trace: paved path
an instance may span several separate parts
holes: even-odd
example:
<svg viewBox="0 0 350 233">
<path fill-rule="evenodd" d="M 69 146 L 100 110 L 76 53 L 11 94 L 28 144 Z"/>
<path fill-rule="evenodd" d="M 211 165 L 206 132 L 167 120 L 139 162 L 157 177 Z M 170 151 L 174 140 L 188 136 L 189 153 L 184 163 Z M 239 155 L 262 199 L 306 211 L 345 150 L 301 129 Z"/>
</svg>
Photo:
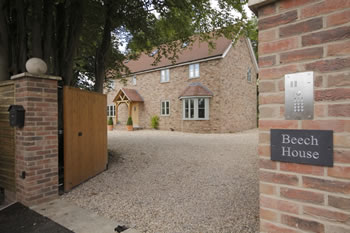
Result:
<svg viewBox="0 0 350 233">
<path fill-rule="evenodd" d="M 48 218 L 41 215 L 18 202 L 8 205 L 5 209 L 0 210 L 0 232 L 3 233 L 75 233 Z"/>
<path fill-rule="evenodd" d="M 86 209 L 81 208 L 67 201 L 60 199 L 55 200 L 31 207 L 34 210 L 44 216 L 69 229 L 75 233 L 114 233 L 115 226 L 117 228 L 118 223 L 107 218 L 99 216 L 95 213 Z M 139 233 L 137 232 L 132 232 L 130 228 L 129 233 Z M 127 233 L 125 230 L 123 233 Z"/>
<path fill-rule="evenodd" d="M 234 134 L 189 134 L 177 132 L 142 130 L 133 132 L 123 131 L 114 131 L 108 134 L 109 149 L 113 150 L 108 170 L 76 188 L 61 198 L 70 200 L 82 207 L 87 208 L 99 215 L 104 216 L 143 232 L 166 233 L 211 233 L 258 232 L 259 220 L 257 146 L 257 130 Z"/>
</svg>

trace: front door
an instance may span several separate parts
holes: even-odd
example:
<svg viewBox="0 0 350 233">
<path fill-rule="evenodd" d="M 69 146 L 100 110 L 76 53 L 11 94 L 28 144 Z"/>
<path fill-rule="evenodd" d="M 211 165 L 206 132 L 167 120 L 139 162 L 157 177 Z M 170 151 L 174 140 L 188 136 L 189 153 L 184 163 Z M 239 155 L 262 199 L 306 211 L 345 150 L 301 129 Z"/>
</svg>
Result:
<svg viewBox="0 0 350 233">
<path fill-rule="evenodd" d="M 138 127 L 139 125 L 139 103 L 133 103 L 132 106 L 132 113 L 133 125 L 134 127 Z"/>
</svg>

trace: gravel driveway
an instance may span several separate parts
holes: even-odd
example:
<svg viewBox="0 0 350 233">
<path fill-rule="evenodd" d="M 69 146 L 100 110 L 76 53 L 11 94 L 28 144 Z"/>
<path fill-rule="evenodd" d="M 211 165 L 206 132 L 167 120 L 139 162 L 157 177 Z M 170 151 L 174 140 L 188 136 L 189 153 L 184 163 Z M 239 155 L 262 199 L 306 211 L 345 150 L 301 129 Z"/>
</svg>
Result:
<svg viewBox="0 0 350 233">
<path fill-rule="evenodd" d="M 143 232 L 166 233 L 202 233 L 206 232 L 215 233 L 239 233 L 258 232 L 259 220 L 257 146 L 258 135 L 257 130 L 253 130 L 234 134 L 193 134 L 177 132 L 144 130 L 135 132 L 121 131 L 113 131 L 108 134 L 108 145 L 113 154 L 109 159 L 109 169 L 105 172 L 88 181 L 61 197 L 71 200 L 81 207 L 86 208 Z"/>
</svg>

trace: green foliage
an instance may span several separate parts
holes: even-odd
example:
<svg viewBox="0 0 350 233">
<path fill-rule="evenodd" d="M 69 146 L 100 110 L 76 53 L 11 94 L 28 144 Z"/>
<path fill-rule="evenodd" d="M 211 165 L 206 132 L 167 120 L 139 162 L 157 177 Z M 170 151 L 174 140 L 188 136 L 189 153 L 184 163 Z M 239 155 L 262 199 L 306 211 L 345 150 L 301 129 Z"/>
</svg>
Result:
<svg viewBox="0 0 350 233">
<path fill-rule="evenodd" d="M 188 42 L 189 46 L 192 46 L 194 41 L 193 35 L 196 35 L 202 41 L 208 41 L 211 47 L 216 47 L 212 39 L 222 36 L 232 39 L 244 34 L 244 29 L 248 24 L 246 14 L 243 5 L 247 3 L 247 0 L 221 0 L 217 1 L 217 8 L 213 8 L 210 0 L 190 0 L 186 1 L 152 1 L 155 10 L 160 16 L 155 20 L 149 20 L 153 23 L 149 25 L 148 30 L 144 31 L 140 30 L 136 32 L 130 31 L 132 36 L 128 45 L 129 51 L 134 57 L 142 52 L 151 53 L 156 47 L 159 51 L 154 58 L 154 65 L 164 57 L 174 62 L 176 61 L 177 55 L 180 51 L 183 43 Z"/>
<path fill-rule="evenodd" d="M 256 17 L 255 16 L 248 20 L 245 26 L 245 30 L 244 34 L 251 40 L 252 46 L 254 50 L 256 58 L 258 59 L 258 28 L 257 23 L 258 21 Z"/>
<path fill-rule="evenodd" d="M 132 117 L 128 117 L 127 124 L 125 125 L 129 126 L 132 126 L 133 124 Z"/>
<path fill-rule="evenodd" d="M 109 117 L 108 121 L 107 122 L 108 125 L 113 125 L 113 121 L 112 117 Z"/>
<path fill-rule="evenodd" d="M 27 58 L 34 56 L 43 58 L 48 64 L 48 74 L 62 76 L 64 85 L 70 85 L 97 91 L 103 91 L 96 88 L 96 81 L 104 80 L 108 87 L 107 79 L 121 79 L 130 73 L 124 62 L 127 59 L 136 59 L 142 51 L 149 53 L 157 47 L 159 51 L 154 58 L 156 63 L 165 57 L 175 61 L 183 43 L 188 41 L 192 45 L 194 34 L 202 40 L 210 42 L 213 38 L 223 35 L 231 39 L 241 35 L 245 32 L 244 28 L 248 27 L 247 36 L 251 38 L 251 24 L 247 19 L 243 6 L 248 0 L 217 0 L 217 8 L 213 8 L 210 0 L 193 0 L 179 1 L 169 0 L 165 1 L 125 0 L 69 0 L 37 1 L 19 0 L 13 1 L 5 0 L 0 2 L 0 15 L 5 17 L 5 26 L 0 28 L 0 36 L 11 39 L 8 44 L 0 43 L 0 51 L 10 50 L 6 53 L 0 53 L 0 60 L 7 60 L 7 63 L 0 63 L 0 73 L 8 73 L 7 80 L 12 75 L 25 71 L 24 65 Z M 23 61 L 16 61 L 23 56 Z M 37 41 L 34 47 L 33 38 Z M 21 20 L 20 14 L 25 20 Z M 38 23 L 33 19 L 39 19 Z M 34 53 L 37 49 L 39 53 Z"/>
<path fill-rule="evenodd" d="M 153 115 L 155 116 L 152 116 L 151 121 L 151 127 L 154 129 L 158 129 L 159 123 L 159 117 L 157 115 Z"/>
</svg>

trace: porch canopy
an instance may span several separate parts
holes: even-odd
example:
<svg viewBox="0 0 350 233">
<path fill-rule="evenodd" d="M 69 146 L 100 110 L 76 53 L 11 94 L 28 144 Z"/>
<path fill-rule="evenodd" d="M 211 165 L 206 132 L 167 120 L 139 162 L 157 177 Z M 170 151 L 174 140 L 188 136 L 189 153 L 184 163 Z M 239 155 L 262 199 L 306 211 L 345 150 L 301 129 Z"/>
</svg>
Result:
<svg viewBox="0 0 350 233">
<path fill-rule="evenodd" d="M 143 103 L 144 101 L 141 95 L 134 89 L 121 88 L 117 93 L 117 94 L 113 101 L 116 105 L 116 120 L 117 122 L 118 110 L 118 106 L 123 103 L 125 103 L 128 107 L 128 116 L 131 116 L 132 110 L 132 104 L 135 103 L 139 103 L 139 102 Z"/>
</svg>

